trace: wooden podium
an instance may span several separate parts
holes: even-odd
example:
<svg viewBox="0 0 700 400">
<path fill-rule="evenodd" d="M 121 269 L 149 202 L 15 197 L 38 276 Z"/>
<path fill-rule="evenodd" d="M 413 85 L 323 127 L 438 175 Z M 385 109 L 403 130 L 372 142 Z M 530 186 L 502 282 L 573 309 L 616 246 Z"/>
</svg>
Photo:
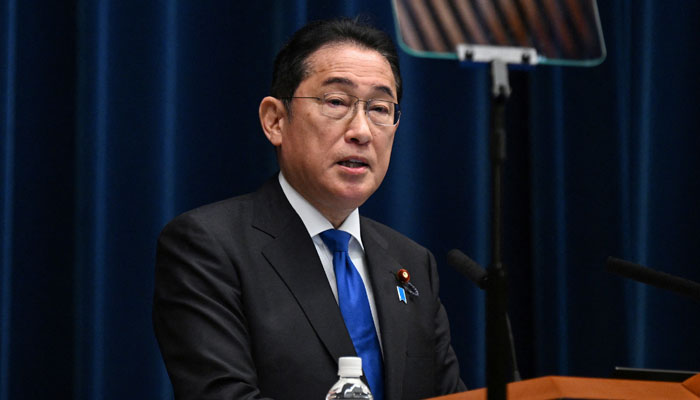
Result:
<svg viewBox="0 0 700 400">
<path fill-rule="evenodd" d="M 508 399 L 527 400 L 569 399 L 644 400 L 700 400 L 700 373 L 682 382 L 671 382 L 613 379 L 550 376 L 532 379 L 508 384 Z M 486 400 L 486 389 L 482 388 L 461 393 L 437 397 L 431 400 Z"/>
</svg>

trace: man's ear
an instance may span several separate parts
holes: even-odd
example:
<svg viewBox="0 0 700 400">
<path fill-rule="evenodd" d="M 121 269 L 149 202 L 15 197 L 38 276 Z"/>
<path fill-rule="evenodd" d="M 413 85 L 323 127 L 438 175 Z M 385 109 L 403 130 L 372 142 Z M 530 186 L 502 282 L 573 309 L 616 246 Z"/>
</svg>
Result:
<svg viewBox="0 0 700 400">
<path fill-rule="evenodd" d="M 288 122 L 286 108 L 281 100 L 267 95 L 261 102 L 259 108 L 259 118 L 264 132 L 269 141 L 275 146 L 281 145 L 283 137 L 282 133 L 286 123 Z"/>
</svg>

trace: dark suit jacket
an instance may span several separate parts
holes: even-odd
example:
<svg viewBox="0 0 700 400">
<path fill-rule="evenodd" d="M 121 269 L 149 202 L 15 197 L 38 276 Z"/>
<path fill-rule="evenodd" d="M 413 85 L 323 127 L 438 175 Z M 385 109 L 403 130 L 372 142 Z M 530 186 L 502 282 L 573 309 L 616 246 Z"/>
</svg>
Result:
<svg viewBox="0 0 700 400">
<path fill-rule="evenodd" d="M 338 357 L 355 355 L 355 351 L 313 243 L 301 220 L 286 199 L 275 176 L 256 192 L 199 208 L 179 216 L 165 227 L 158 241 L 153 312 L 154 328 L 177 399 L 323 399 L 336 379 Z M 366 218 L 361 218 L 361 232 L 377 309 L 383 347 L 386 400 L 417 399 L 464 390 L 456 358 L 451 346 L 447 317 L 438 297 L 438 280 L 434 258 L 429 251 L 388 227 Z M 398 301 L 396 273 L 401 267 L 408 270 L 420 296 L 408 296 L 408 304 Z"/>
</svg>

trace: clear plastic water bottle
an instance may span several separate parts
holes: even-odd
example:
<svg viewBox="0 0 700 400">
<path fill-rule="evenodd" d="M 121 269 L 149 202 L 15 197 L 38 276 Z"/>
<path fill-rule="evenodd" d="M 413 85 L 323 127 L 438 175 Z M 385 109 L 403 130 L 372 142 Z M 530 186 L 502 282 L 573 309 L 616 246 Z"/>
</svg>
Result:
<svg viewBox="0 0 700 400">
<path fill-rule="evenodd" d="M 331 388 L 326 396 L 326 400 L 339 400 L 352 399 L 373 400 L 373 396 L 368 387 L 360 378 L 362 375 L 362 359 L 359 357 L 340 357 L 338 362 L 339 366 L 338 371 L 339 379 Z"/>
</svg>

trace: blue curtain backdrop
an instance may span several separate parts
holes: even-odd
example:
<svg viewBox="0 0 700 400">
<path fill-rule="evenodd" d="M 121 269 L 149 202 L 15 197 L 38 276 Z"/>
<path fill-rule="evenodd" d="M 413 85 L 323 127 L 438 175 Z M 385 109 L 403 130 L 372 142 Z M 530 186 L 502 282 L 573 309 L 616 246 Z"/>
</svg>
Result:
<svg viewBox="0 0 700 400">
<path fill-rule="evenodd" d="M 150 316 L 155 240 L 162 226 L 175 215 L 196 206 L 254 189 L 277 170 L 273 151 L 260 130 L 256 107 L 268 91 L 273 56 L 290 33 L 311 19 L 363 14 L 394 35 L 391 2 L 303 0 L 231 1 L 38 1 L 3 0 L 0 12 L 0 233 L 2 237 L 0 313 L 0 400 L 39 398 L 80 399 L 168 399 L 172 394 L 152 331 Z M 508 106 L 508 156 L 505 194 L 505 260 L 510 272 L 510 307 L 521 370 L 526 379 L 549 374 L 608 376 L 614 366 L 700 370 L 700 305 L 677 295 L 620 279 L 603 271 L 605 257 L 613 255 L 700 282 L 697 253 L 700 242 L 700 151 L 699 118 L 700 1 L 611 0 L 599 4 L 608 51 L 607 61 L 595 68 L 538 67 L 534 72 L 512 72 L 513 96 Z M 406 89 L 391 167 L 385 183 L 361 212 L 392 226 L 432 249 L 440 263 L 442 292 L 465 382 L 472 388 L 485 384 L 484 294 L 444 264 L 447 250 L 459 247 L 485 266 L 489 263 L 488 77 L 486 70 L 461 68 L 456 62 L 419 59 L 400 54 Z"/>
</svg>

